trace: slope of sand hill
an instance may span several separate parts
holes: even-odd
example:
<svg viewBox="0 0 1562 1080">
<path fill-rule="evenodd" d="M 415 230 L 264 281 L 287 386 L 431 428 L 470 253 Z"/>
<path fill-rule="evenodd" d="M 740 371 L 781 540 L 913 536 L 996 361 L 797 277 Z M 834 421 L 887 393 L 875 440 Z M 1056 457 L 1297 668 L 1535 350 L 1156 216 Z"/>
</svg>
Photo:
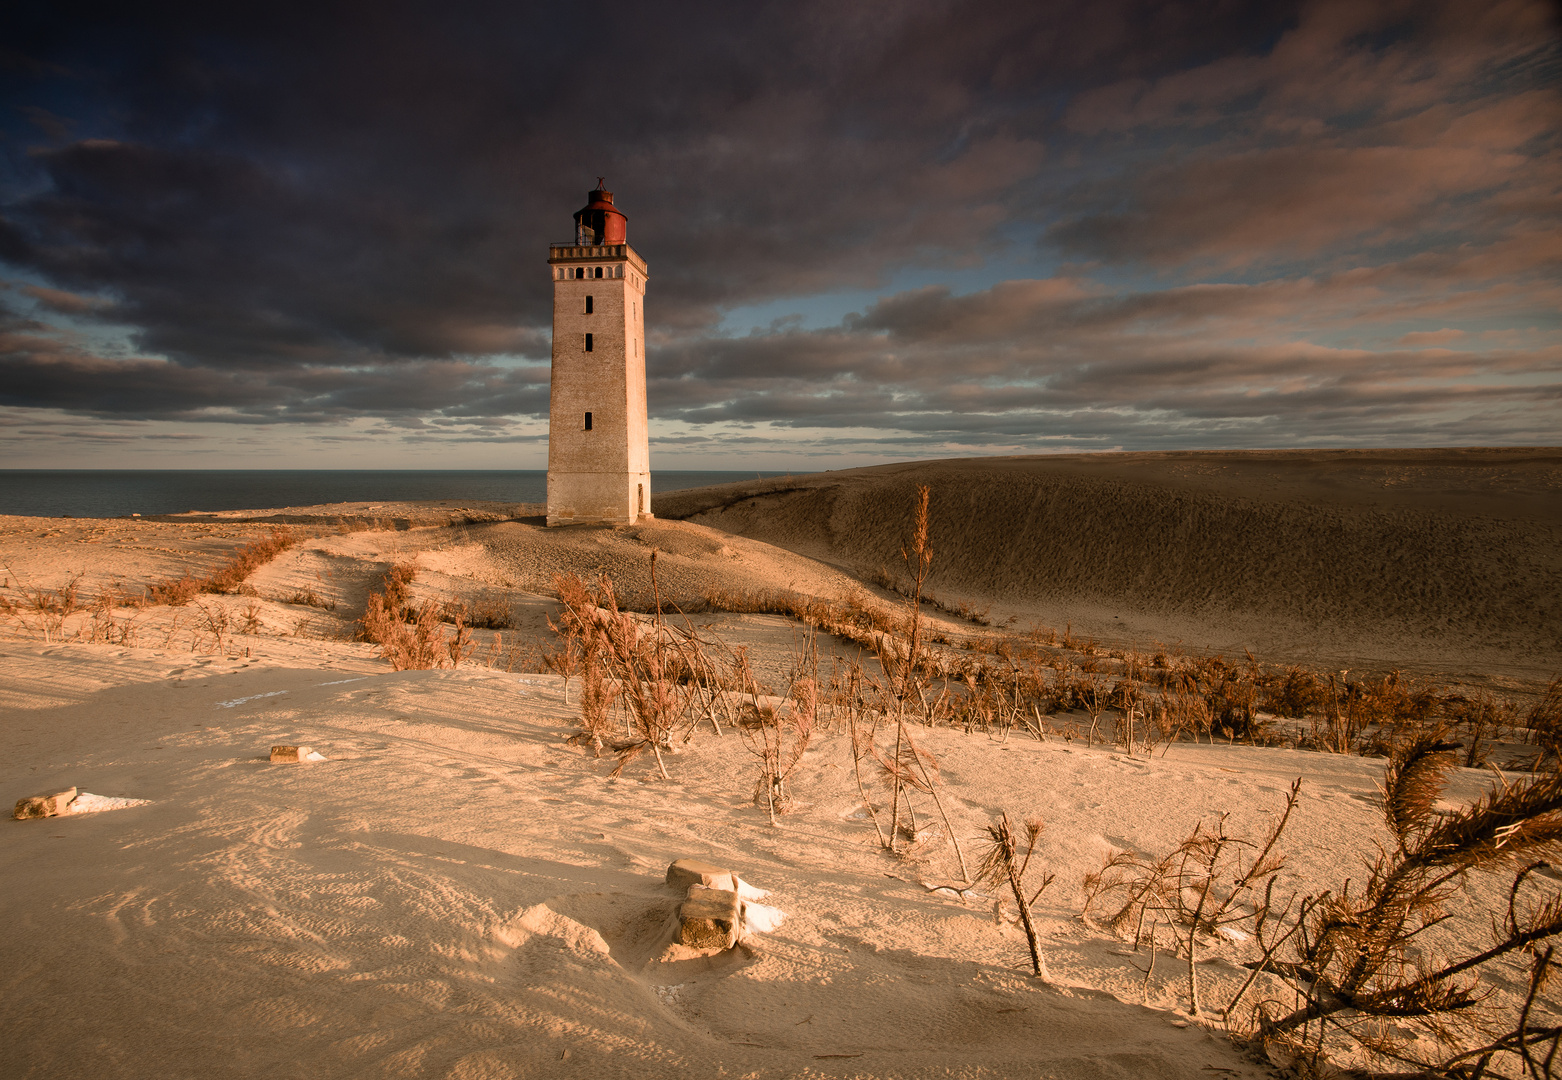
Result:
<svg viewBox="0 0 1562 1080">
<path fill-rule="evenodd" d="M 1399 451 L 1279 451 L 1065 455 L 918 462 L 737 484 L 657 496 L 655 511 L 780 546 L 859 574 L 898 572 L 916 486 L 930 485 L 934 595 L 991 607 L 994 618 L 1063 626 L 1121 644 L 1180 643 L 1187 648 L 1305 661 L 1324 668 L 1399 668 L 1464 677 L 1487 675 L 1529 683 L 1550 678 L 1562 667 L 1562 452 L 1551 448 Z"/>
<path fill-rule="evenodd" d="M 99 794 L 149 799 L 148 805 L 87 816 L 0 824 L 4 1069 L 4 1076 L 311 1077 L 927 1077 L 1180 1078 L 1272 1075 L 1226 1042 L 1217 1016 L 1189 1022 L 1183 969 L 1166 957 L 1146 981 L 1146 953 L 1078 920 L 1081 878 L 1113 847 L 1159 854 L 1220 812 L 1234 833 L 1261 833 L 1296 775 L 1307 779 L 1285 849 L 1293 854 L 1282 888 L 1313 891 L 1354 874 L 1383 832 L 1374 800 L 1381 762 L 1284 750 L 1183 744 L 1149 760 L 1062 742 L 925 731 L 922 744 L 941 761 L 951 824 L 974 856 L 979 833 L 1003 811 L 1047 819 L 1040 856 L 1057 879 L 1036 905 L 1050 981 L 1030 978 L 1023 934 L 988 898 L 949 898 L 925 887 L 959 875 L 939 826 L 903 859 L 880 852 L 851 776 L 847 736 L 837 730 L 818 737 L 792 778 L 799 806 L 774 828 L 752 798 L 756 762 L 737 733 L 702 732 L 668 758 L 671 782 L 659 781 L 648 757 L 611 781 L 607 763 L 564 741 L 575 721 L 556 677 L 485 670 L 393 672 L 356 645 L 255 636 L 249 659 L 144 648 L 0 641 L 0 694 L 7 736 L 0 785 L 11 796 L 75 786 Z M 669 860 L 692 855 L 735 868 L 788 914 L 781 928 L 710 958 L 666 949 L 676 896 L 661 883 Z M 1480 944 L 1502 882 L 1481 878 L 1456 898 L 1440 940 Z M 1243 979 L 1252 944 L 1210 942 L 1200 974 L 1206 1002 L 1223 1002 Z M 270 765 L 265 750 L 277 742 L 311 744 L 329 760 L 306 765 Z M 1460 801 L 1483 791 L 1490 777 L 1461 769 L 1449 794 Z M 1509 996 L 1524 974 L 1511 964 L 1494 992 Z"/>
<path fill-rule="evenodd" d="M 882 852 L 853 774 L 849 737 L 836 726 L 820 731 L 790 781 L 797 806 L 774 826 L 754 800 L 758 758 L 740 733 L 704 725 L 667 757 L 669 781 L 644 757 L 612 780 L 611 762 L 567 741 L 579 716 L 559 677 L 534 673 L 557 571 L 611 575 L 628 597 L 649 592 L 652 551 L 663 595 L 695 601 L 712 589 L 789 588 L 833 597 L 862 587 L 839 567 L 877 564 L 883 529 L 865 508 L 903 514 L 923 467 L 888 473 L 904 500 L 876 473 L 806 478 L 744 510 L 723 491 L 685 496 L 705 518 L 769 512 L 781 547 L 691 521 L 658 520 L 632 527 L 543 530 L 532 507 L 376 504 L 174 516 L 152 522 L 0 518 L 0 736 L 0 793 L 10 800 L 69 788 L 150 802 L 106 813 L 0 824 L 1 1075 L 211 1077 L 980 1077 L 1127 1078 L 1273 1075 L 1232 1046 L 1217 1013 L 1189 1017 L 1185 965 L 1164 955 L 1148 978 L 1145 952 L 1081 919 L 1083 877 L 1114 849 L 1156 858 L 1223 813 L 1231 833 L 1257 836 L 1273 821 L 1291 779 L 1304 777 L 1280 892 L 1335 889 L 1387 840 L 1376 799 L 1382 761 L 1271 748 L 1180 743 L 1146 758 L 1060 739 L 918 731 L 920 744 L 939 761 L 949 828 L 924 797 L 917 805 L 922 838 L 901 858 Z M 374 646 L 349 640 L 352 622 L 390 565 L 417 563 L 414 599 L 504 605 L 515 623 L 455 670 L 393 672 Z M 704 957 L 668 947 L 675 896 L 661 882 L 668 861 L 688 855 L 728 866 L 772 893 L 787 921 L 732 953 Z M 950 833 L 976 858 L 985 828 L 1002 814 L 1046 819 L 1038 857 L 1056 878 L 1036 904 L 1049 978 L 1031 979 L 1023 934 L 995 892 L 949 895 L 928 888 L 961 876 Z M 309 535 L 248 578 L 248 595 L 200 596 L 185 607 L 124 607 L 61 614 L 44 604 L 74 577 L 81 600 L 214 569 L 281 520 Z M 763 680 L 783 687 L 802 640 L 781 617 L 699 614 L 701 633 L 750 650 Z M 1013 592 L 1037 577 L 1010 548 L 963 542 L 947 523 L 934 528 L 948 595 L 984 565 Z M 1479 949 L 1506 882 L 1478 876 L 1454 898 L 1426 948 Z M 1198 971 L 1206 1003 L 1222 1004 L 1246 977 L 1252 941 L 1210 940 Z M 1458 517 L 1422 491 L 1402 513 L 1453 515 L 1437 529 L 1545 537 L 1546 512 Z M 1257 513 L 1195 469 L 1177 498 L 1238 523 Z M 948 466 L 944 486 L 994 509 L 1035 477 L 1026 465 L 1007 489 Z M 1362 528 L 1347 498 L 1277 501 L 1274 514 L 1334 514 L 1345 537 Z M 1202 608 L 1141 566 L 1146 593 L 1193 627 Z M 1117 485 L 1153 508 L 1153 482 L 1100 477 L 1086 461 L 1054 485 Z M 1494 783 L 1490 772 L 1459 769 L 1442 807 L 1477 798 Z M 1488 973 L 1493 1000 L 1510 1003 L 1527 979 L 1519 960 Z M 265 760 L 273 743 L 308 743 L 328 760 L 290 767 Z M 1113 579 L 1110 561 L 1075 573 L 1081 596 Z M 810 505 L 828 511 L 829 545 L 809 537 Z M 1533 568 L 1555 553 L 1543 545 L 1522 555 Z M 1276 640 L 1303 641 L 1296 615 Z M 1257 993 L 1283 994 L 1263 975 Z"/>
</svg>

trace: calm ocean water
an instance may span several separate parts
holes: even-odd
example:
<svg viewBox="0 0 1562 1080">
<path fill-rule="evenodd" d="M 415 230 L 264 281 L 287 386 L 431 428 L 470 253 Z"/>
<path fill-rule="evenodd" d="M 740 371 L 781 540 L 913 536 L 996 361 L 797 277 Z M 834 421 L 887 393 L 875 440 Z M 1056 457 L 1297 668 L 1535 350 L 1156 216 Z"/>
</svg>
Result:
<svg viewBox="0 0 1562 1080">
<path fill-rule="evenodd" d="M 106 517 L 315 505 L 335 502 L 441 500 L 541 503 L 546 498 L 546 472 L 541 470 L 494 471 L 482 470 L 331 471 L 327 470 L 0 470 L 0 514 L 39 516 Z M 651 476 L 655 493 L 686 489 L 784 473 L 743 471 L 657 471 Z"/>
</svg>

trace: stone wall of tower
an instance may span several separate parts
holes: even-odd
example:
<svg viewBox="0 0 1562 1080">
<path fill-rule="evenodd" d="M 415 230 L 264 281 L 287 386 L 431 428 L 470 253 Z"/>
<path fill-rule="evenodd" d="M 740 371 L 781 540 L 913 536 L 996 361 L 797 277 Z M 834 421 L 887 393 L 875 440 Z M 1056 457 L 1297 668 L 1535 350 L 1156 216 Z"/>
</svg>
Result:
<svg viewBox="0 0 1562 1080">
<path fill-rule="evenodd" d="M 629 523 L 649 514 L 651 494 L 645 378 L 644 313 L 646 265 L 627 244 L 596 246 L 554 246 L 550 251 L 554 303 L 547 511 L 548 525 L 580 523 Z M 592 347 L 586 351 L 586 334 Z"/>
</svg>

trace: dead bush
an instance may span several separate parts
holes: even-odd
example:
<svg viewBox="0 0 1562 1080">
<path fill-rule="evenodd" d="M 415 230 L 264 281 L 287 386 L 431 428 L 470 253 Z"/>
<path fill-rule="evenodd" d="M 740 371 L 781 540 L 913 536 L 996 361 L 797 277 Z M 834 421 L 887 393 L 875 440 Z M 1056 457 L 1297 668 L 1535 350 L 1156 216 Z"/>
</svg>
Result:
<svg viewBox="0 0 1562 1080">
<path fill-rule="evenodd" d="M 1558 676 L 1551 681 L 1541 699 L 1526 713 L 1523 722 L 1529 733 L 1528 737 L 1533 738 L 1540 748 L 1536 763 L 1537 769 L 1549 754 L 1554 764 L 1562 764 L 1562 676 Z"/>
<path fill-rule="evenodd" d="M 186 605 L 203 591 L 203 581 L 187 573 L 181 577 L 154 583 L 149 587 L 149 593 L 152 603 L 159 605 L 181 607 Z"/>
<path fill-rule="evenodd" d="M 230 560 L 202 582 L 202 591 L 217 593 L 227 593 L 235 590 L 255 571 L 298 542 L 298 538 L 288 530 L 277 527 L 268 537 L 239 549 Z"/>
<path fill-rule="evenodd" d="M 1269 1000 L 1256 1005 L 1259 1037 L 1317 1065 L 1329 1045 L 1358 1049 L 1375 1059 L 1412 1064 L 1444 1077 L 1460 1062 L 1480 1062 L 1480 1074 L 1509 1062 L 1536 1080 L 1548 1075 L 1562 1037 L 1562 1027 L 1535 1024 L 1534 1001 L 1551 963 L 1552 946 L 1539 947 L 1562 932 L 1562 893 L 1555 892 L 1525 906 L 1519 902 L 1536 883 L 1532 873 L 1562 849 L 1562 777 L 1552 776 L 1497 790 L 1462 810 L 1442 815 L 1435 810 L 1458 745 L 1423 738 L 1396 751 L 1384 776 L 1383 814 L 1391 837 L 1359 886 L 1350 883 L 1304 900 L 1300 916 L 1269 942 L 1259 933 L 1264 958 L 1254 967 L 1279 975 L 1296 993 L 1300 1004 L 1286 1009 Z M 1422 935 L 1447 917 L 1446 906 L 1470 875 L 1515 868 L 1506 913 L 1494 923 L 1492 945 L 1475 953 L 1450 957 L 1433 954 Z M 1522 950 L 1539 954 L 1523 1006 L 1507 1016 L 1476 977 L 1484 966 Z M 1412 1051 L 1411 1036 L 1417 1032 L 1452 1051 L 1443 1061 L 1423 1060 Z M 1475 1051 L 1456 1049 L 1472 1029 L 1505 1032 Z M 1280 943 L 1294 941 L 1293 962 L 1275 960 Z"/>
<path fill-rule="evenodd" d="M 1276 673 L 1272 673 L 1260 683 L 1262 709 L 1280 717 L 1301 718 L 1323 711 L 1329 699 L 1328 689 L 1315 673 L 1297 665 L 1290 665 Z"/>
<path fill-rule="evenodd" d="M 459 616 L 455 621 L 455 633 L 447 638 L 442 619 L 441 606 L 432 602 L 415 609 L 408 605 L 408 586 L 417 574 L 416 564 L 398 562 L 383 576 L 381 592 L 371 592 L 367 599 L 365 613 L 358 622 L 360 639 L 381 645 L 381 656 L 390 661 L 395 670 L 420 670 L 458 666 L 476 647 Z"/>
<path fill-rule="evenodd" d="M 323 599 L 310 586 L 303 589 L 295 590 L 284 602 L 293 605 L 314 607 L 321 610 L 334 611 L 337 606 L 336 601 Z"/>
</svg>

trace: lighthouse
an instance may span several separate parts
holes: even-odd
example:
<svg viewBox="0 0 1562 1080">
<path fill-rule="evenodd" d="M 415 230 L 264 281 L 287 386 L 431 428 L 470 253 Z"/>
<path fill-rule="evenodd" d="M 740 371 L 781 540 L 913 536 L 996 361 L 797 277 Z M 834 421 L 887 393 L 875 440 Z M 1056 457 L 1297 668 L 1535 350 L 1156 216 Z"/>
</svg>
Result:
<svg viewBox="0 0 1562 1080">
<path fill-rule="evenodd" d="M 550 526 L 584 523 L 632 523 L 651 514 L 644 338 L 644 303 L 647 264 L 626 242 L 626 218 L 600 180 L 597 188 L 588 193 L 586 206 L 576 213 L 574 242 L 550 245 L 548 260 L 553 284 L 553 317 L 546 522 Z"/>
</svg>

